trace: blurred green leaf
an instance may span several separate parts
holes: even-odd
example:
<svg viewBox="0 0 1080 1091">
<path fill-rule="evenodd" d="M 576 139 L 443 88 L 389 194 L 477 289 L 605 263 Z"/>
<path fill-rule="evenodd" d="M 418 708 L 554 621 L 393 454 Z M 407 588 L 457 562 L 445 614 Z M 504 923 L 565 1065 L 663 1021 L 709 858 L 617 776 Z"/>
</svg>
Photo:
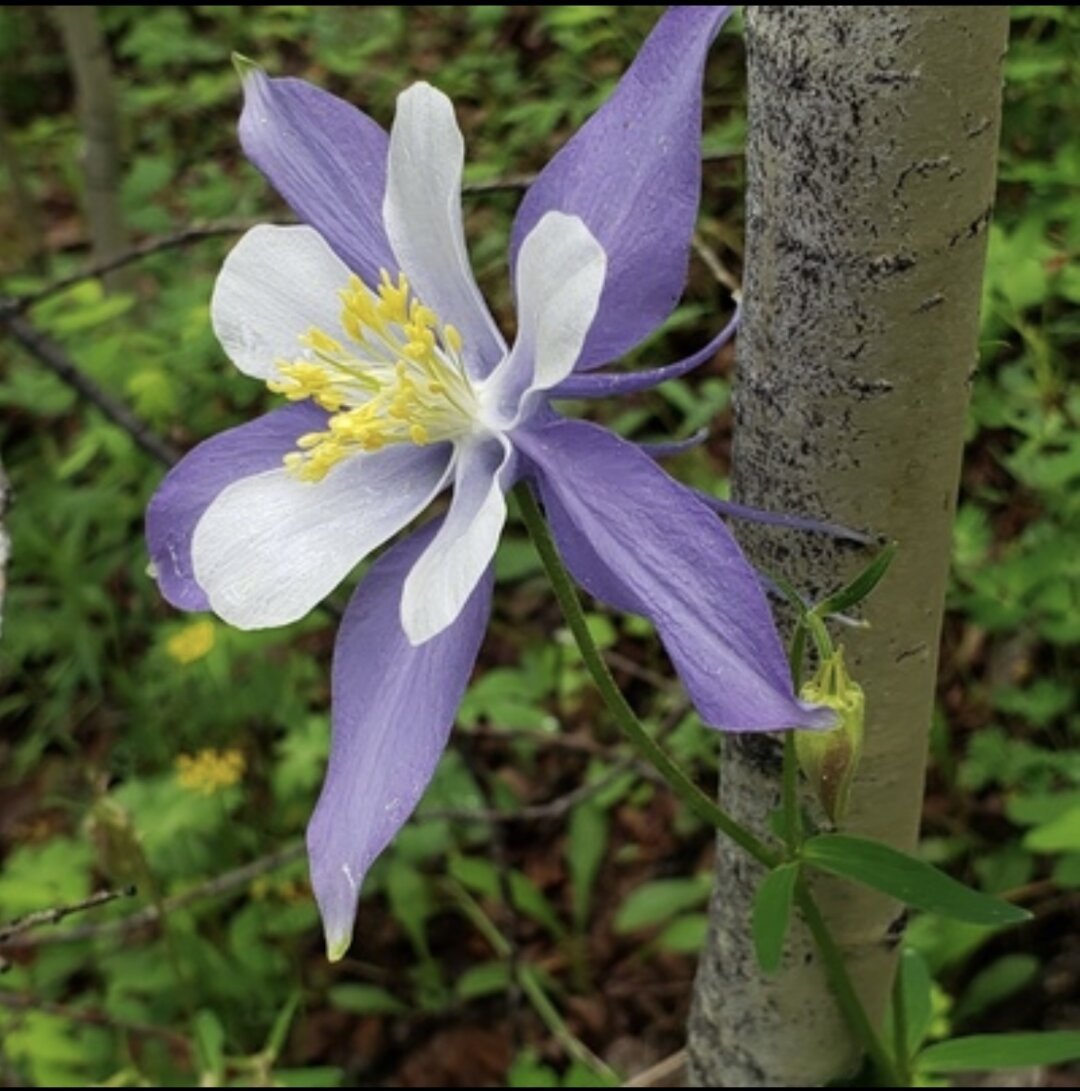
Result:
<svg viewBox="0 0 1080 1091">
<path fill-rule="evenodd" d="M 941 1073 L 974 1070 L 994 1070 L 1014 1067 L 1045 1066 L 1069 1063 L 1080 1058 L 1080 1032 L 1066 1031 L 981 1035 L 955 1039 L 930 1046 L 917 1058 L 917 1069 L 922 1072 Z"/>
<path fill-rule="evenodd" d="M 700 876 L 696 878 L 659 880 L 648 882 L 635 889 L 622 904 L 616 914 L 613 927 L 617 933 L 623 934 L 658 925 L 687 910 L 699 907 L 707 901 L 710 888 L 709 876 Z"/>
</svg>

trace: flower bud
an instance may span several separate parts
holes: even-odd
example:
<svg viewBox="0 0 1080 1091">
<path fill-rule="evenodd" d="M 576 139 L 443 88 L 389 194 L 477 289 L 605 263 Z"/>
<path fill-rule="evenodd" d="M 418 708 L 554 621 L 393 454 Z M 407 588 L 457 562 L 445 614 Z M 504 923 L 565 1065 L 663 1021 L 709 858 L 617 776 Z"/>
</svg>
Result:
<svg viewBox="0 0 1080 1091">
<path fill-rule="evenodd" d="M 803 685 L 799 696 L 804 700 L 834 709 L 837 714 L 837 726 L 825 731 L 800 730 L 795 733 L 795 748 L 800 768 L 814 789 L 825 812 L 833 823 L 841 821 L 847 810 L 851 786 L 861 757 L 864 736 L 865 700 L 862 688 L 848 676 L 843 659 L 843 648 L 838 648 L 832 656 L 822 663 L 815 675 Z"/>
</svg>

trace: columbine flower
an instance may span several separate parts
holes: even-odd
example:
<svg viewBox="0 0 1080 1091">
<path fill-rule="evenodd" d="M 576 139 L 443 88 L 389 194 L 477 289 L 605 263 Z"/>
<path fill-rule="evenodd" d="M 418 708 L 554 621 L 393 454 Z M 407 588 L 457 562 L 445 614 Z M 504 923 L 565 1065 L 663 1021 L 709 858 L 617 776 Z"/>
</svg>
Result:
<svg viewBox="0 0 1080 1091">
<path fill-rule="evenodd" d="M 586 589 L 609 604 L 651 618 L 704 721 L 717 728 L 752 731 L 824 724 L 831 716 L 800 702 L 792 692 L 785 658 L 757 579 L 719 519 L 635 446 L 592 424 L 560 418 L 548 403 L 551 395 L 580 397 L 647 388 L 708 358 L 711 348 L 669 368 L 630 375 L 589 374 L 635 346 L 667 316 L 683 290 L 699 194 L 701 83 L 707 50 L 730 8 L 676 8 L 664 16 L 610 100 L 561 151 L 528 191 L 514 225 L 510 257 L 517 303 L 517 337 L 509 348 L 487 310 L 469 268 L 460 208 L 463 142 L 448 98 L 424 83 L 401 94 L 391 134 L 351 106 L 305 82 L 246 71 L 240 134 L 245 150 L 306 226 L 255 228 L 227 257 L 212 300 L 212 325 L 234 364 L 292 403 L 199 445 L 168 475 L 147 512 L 150 549 L 163 594 L 179 608 L 207 609 L 243 629 L 286 624 L 302 616 L 368 555 L 408 525 L 449 485 L 454 494 L 447 514 L 393 545 L 374 564 L 346 609 L 333 658 L 333 744 L 327 778 L 308 832 L 312 877 L 333 958 L 348 947 L 362 877 L 414 808 L 435 770 L 476 657 L 490 606 L 493 557 L 506 514 L 505 491 L 524 476 L 538 489 L 566 563 Z"/>
</svg>

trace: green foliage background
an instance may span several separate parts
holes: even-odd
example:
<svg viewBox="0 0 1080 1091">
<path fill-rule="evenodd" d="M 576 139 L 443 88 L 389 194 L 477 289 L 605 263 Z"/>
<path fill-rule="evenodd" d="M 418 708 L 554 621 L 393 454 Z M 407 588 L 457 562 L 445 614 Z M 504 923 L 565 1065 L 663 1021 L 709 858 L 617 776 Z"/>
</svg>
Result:
<svg viewBox="0 0 1080 1091">
<path fill-rule="evenodd" d="M 611 1082 L 595 1053 L 626 1069 L 675 1049 L 708 889 L 709 835 L 643 773 L 608 730 L 520 531 L 512 529 L 500 553 L 496 615 L 456 738 L 419 813 L 371 873 L 350 958 L 327 966 L 300 856 L 252 877 L 233 871 L 294 846 L 314 803 L 326 757 L 332 620 L 320 612 L 287 630 L 251 634 L 177 615 L 160 600 L 147 574 L 141 512 L 164 471 L 40 364 L 0 341 L 3 456 L 15 498 L 8 520 L 13 539 L 0 656 L 0 922 L 107 887 L 138 886 L 137 896 L 31 934 L 32 944 L 4 949 L 12 966 L 0 980 L 0 1077 L 12 1085 L 406 1082 L 458 1078 L 530 1086 Z M 1080 642 L 1080 198 L 1080 14 L 1067 7 L 1014 8 L 998 206 L 993 226 L 945 642 L 924 853 L 961 877 L 1032 907 L 1037 923 L 1005 938 L 920 917 L 908 934 L 926 1036 L 985 1027 L 1052 1027 L 1068 1013 L 1049 979 L 1077 953 L 1059 935 L 1080 891 L 1080 774 L 1077 646 Z M 453 96 L 470 149 L 467 181 L 484 182 L 537 170 L 602 100 L 634 54 L 660 9 L 599 7 L 102 7 L 100 11 L 115 59 L 126 150 L 122 203 L 134 237 L 155 236 L 199 221 L 284 215 L 268 187 L 239 154 L 234 127 L 240 95 L 228 55 L 237 49 L 274 73 L 304 75 L 389 122 L 398 90 L 423 77 Z M 260 412 L 268 395 L 228 366 L 209 328 L 207 303 L 228 236 L 162 252 L 136 265 L 130 291 L 106 296 L 100 281 L 87 281 L 34 307 L 32 320 L 60 341 L 88 374 L 181 448 Z M 0 113 L 10 150 L 0 215 L 2 293 L 27 293 L 87 260 L 72 94 L 64 56 L 42 8 L 0 8 Z M 635 439 L 688 435 L 708 423 L 715 437 L 674 466 L 679 475 L 717 493 L 725 489 L 730 358 L 650 396 L 588 409 Z M 708 165 L 701 237 L 728 270 L 740 267 L 743 107 L 741 41 L 728 31 L 713 55 L 706 99 Z M 594 630 L 647 722 L 708 781 L 716 741 L 698 727 L 645 625 L 596 613 Z M 504 254 L 514 192 L 470 197 L 467 225 L 481 284 L 499 315 L 509 317 Z M 696 265 L 682 306 L 637 359 L 666 360 L 699 344 L 731 302 L 706 265 Z M 243 779 L 211 793 L 184 787 L 176 762 L 208 748 L 243 754 Z M 659 1016 L 636 984 L 681 980 Z M 29 191 L 42 231 L 18 210 L 13 169 Z M 164 904 L 165 923 L 111 924 Z M 431 1040 L 458 1060 L 447 1076 L 429 1056 Z M 629 1035 L 648 1047 L 632 1057 L 611 1047 Z M 64 929 L 87 927 L 89 937 L 62 943 Z"/>
</svg>

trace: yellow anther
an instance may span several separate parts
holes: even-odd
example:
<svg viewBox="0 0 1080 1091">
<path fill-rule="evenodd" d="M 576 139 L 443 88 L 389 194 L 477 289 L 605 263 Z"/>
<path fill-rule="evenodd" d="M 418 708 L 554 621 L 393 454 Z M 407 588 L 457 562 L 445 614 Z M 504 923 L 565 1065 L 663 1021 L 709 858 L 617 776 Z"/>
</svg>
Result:
<svg viewBox="0 0 1080 1091">
<path fill-rule="evenodd" d="M 301 343 L 305 343 L 317 351 L 329 354 L 339 354 L 343 352 L 343 346 L 335 339 L 318 328 L 312 327 L 301 338 Z"/>
<path fill-rule="evenodd" d="M 338 295 L 341 303 L 340 325 L 347 343 L 314 326 L 299 337 L 304 353 L 294 360 L 278 360 L 268 388 L 294 402 L 309 399 L 330 414 L 324 430 L 304 433 L 284 460 L 286 468 L 301 481 L 321 481 L 342 460 L 360 451 L 373 452 L 393 444 L 409 443 L 420 445 L 458 437 L 471 430 L 478 411 L 476 397 L 461 360 L 462 338 L 456 327 L 442 324 L 437 314 L 414 296 L 404 273 L 395 279 L 384 269 L 373 291 L 353 274 Z"/>
</svg>

